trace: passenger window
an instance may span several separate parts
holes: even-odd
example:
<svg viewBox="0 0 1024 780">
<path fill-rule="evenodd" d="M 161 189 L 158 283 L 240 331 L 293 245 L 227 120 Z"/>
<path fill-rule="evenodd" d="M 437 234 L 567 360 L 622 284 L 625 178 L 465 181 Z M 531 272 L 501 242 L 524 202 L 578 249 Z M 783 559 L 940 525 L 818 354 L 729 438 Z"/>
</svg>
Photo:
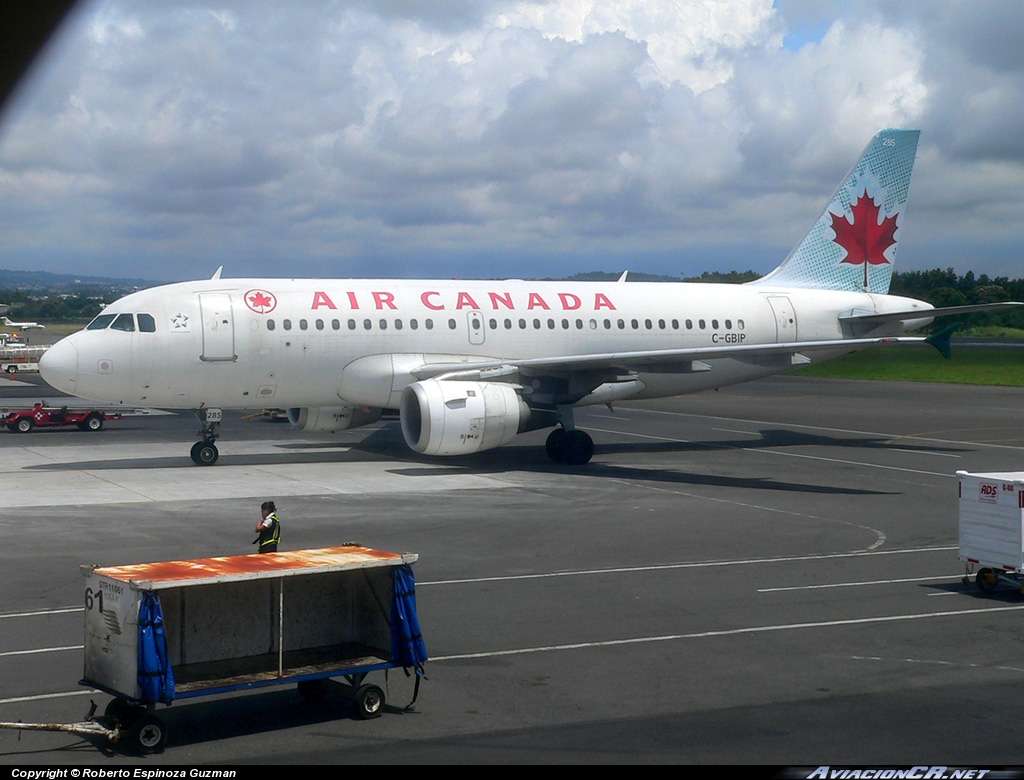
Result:
<svg viewBox="0 0 1024 780">
<path fill-rule="evenodd" d="M 107 328 L 114 319 L 116 315 L 112 314 L 103 314 L 99 315 L 87 325 L 86 330 L 99 330 Z"/>
<path fill-rule="evenodd" d="M 357 322 L 353 319 L 349 319 L 347 322 L 348 329 L 351 330 L 355 330 L 357 326 Z"/>
<path fill-rule="evenodd" d="M 418 329 L 418 320 L 416 319 L 411 319 L 410 322 L 410 327 L 413 331 Z"/>
<path fill-rule="evenodd" d="M 457 326 L 456 320 L 454 319 L 450 319 L 449 318 L 448 325 L 451 330 L 455 330 Z"/>
<path fill-rule="evenodd" d="M 291 330 L 291 328 L 292 324 L 290 319 L 284 319 L 282 323 L 282 325 L 283 329 L 287 331 Z"/>
<path fill-rule="evenodd" d="M 432 318 L 427 318 L 425 321 L 425 327 L 428 331 L 433 329 L 433 323 Z"/>
<path fill-rule="evenodd" d="M 336 331 L 340 329 L 341 325 L 340 321 L 336 319 L 333 319 L 331 325 L 332 323 L 332 329 Z"/>
<path fill-rule="evenodd" d="M 397 319 L 394 324 L 396 330 L 401 330 L 403 327 L 403 323 L 401 319 Z"/>
<path fill-rule="evenodd" d="M 134 316 L 129 313 L 125 313 L 116 316 L 116 318 L 111 325 L 111 329 L 127 332 L 134 332 L 135 330 Z"/>
<path fill-rule="evenodd" d="M 156 327 L 155 320 L 153 316 L 147 313 L 141 313 L 137 315 L 138 325 L 140 332 L 156 332 Z"/>
<path fill-rule="evenodd" d="M 304 331 L 308 329 L 308 324 L 307 320 L 303 319 L 300 319 L 299 324 L 299 328 Z"/>
<path fill-rule="evenodd" d="M 317 330 L 323 330 L 324 328 L 324 321 L 318 318 L 315 322 L 315 326 Z"/>
<path fill-rule="evenodd" d="M 276 327 L 276 324 L 274 319 L 268 319 L 267 322 L 267 327 L 268 331 L 274 331 Z"/>
</svg>

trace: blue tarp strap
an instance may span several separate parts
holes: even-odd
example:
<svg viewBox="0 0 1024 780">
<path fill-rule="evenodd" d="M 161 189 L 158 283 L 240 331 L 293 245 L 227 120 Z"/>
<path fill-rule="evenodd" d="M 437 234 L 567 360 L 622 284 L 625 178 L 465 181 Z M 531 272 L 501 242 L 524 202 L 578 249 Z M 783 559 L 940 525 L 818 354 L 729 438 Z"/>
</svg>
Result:
<svg viewBox="0 0 1024 780">
<path fill-rule="evenodd" d="M 411 668 L 416 676 L 413 699 L 407 707 L 411 707 L 417 697 L 421 678 L 426 679 L 423 665 L 428 658 L 416 610 L 415 581 L 411 566 L 404 565 L 393 568 L 393 585 L 394 595 L 392 603 L 392 662 L 404 668 L 408 677 Z"/>
<path fill-rule="evenodd" d="M 174 696 L 175 685 L 172 668 L 168 661 L 167 649 L 161 604 L 158 596 L 150 591 L 144 591 L 139 609 L 138 630 L 138 685 L 144 701 L 170 704 Z"/>
</svg>

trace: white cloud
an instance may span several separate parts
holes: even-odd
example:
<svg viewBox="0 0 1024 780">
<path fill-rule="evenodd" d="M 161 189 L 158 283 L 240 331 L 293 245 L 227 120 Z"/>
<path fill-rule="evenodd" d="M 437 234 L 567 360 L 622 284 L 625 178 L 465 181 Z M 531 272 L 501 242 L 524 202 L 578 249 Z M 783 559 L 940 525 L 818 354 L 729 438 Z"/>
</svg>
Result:
<svg viewBox="0 0 1024 780">
<path fill-rule="evenodd" d="M 881 126 L 921 126 L 922 154 L 912 191 L 908 232 L 938 244 L 962 230 L 978 241 L 1021 233 L 1014 191 L 1024 160 L 1024 7 L 1019 3 L 902 2 L 814 3 L 763 0 L 479 2 L 414 4 L 404 2 L 298 3 L 139 4 L 102 0 L 84 8 L 0 127 L 0 232 L 0 266 L 61 268 L 62 264 L 110 274 L 204 275 L 224 261 L 231 273 L 388 273 L 435 275 L 503 275 L 516 257 L 515 275 L 569 273 L 628 258 L 632 268 L 679 273 L 689 252 L 698 274 L 715 259 L 727 269 L 746 263 L 760 246 L 759 270 L 767 271 L 797 240 L 873 132 Z M 931 267 L 945 262 L 930 249 L 918 260 Z M 799 32 L 799 47 L 782 46 L 791 31 Z M 960 221 L 945 210 L 960 199 Z M 909 240 L 900 262 L 915 258 Z"/>
</svg>

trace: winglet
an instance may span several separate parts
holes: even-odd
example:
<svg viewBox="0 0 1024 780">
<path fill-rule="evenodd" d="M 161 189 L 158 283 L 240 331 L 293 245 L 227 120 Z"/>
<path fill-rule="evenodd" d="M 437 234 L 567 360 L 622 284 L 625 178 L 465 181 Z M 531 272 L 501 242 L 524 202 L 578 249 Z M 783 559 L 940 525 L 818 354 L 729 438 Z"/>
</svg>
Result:
<svg viewBox="0 0 1024 780">
<path fill-rule="evenodd" d="M 220 265 L 211 278 L 211 280 L 218 280 L 221 278 L 221 274 L 224 267 Z"/>
<path fill-rule="evenodd" d="M 628 269 L 623 271 L 623 272 L 617 281 L 619 283 L 624 283 L 628 274 Z"/>
<path fill-rule="evenodd" d="M 957 322 L 926 338 L 925 343 L 929 344 L 936 348 L 946 359 L 951 359 L 951 338 L 954 332 L 959 329 L 961 323 Z"/>
</svg>

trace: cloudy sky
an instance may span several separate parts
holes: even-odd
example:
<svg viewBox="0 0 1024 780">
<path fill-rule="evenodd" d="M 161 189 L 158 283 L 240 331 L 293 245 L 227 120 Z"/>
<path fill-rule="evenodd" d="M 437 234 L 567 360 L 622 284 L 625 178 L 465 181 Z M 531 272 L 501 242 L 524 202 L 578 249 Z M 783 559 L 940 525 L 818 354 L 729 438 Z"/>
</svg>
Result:
<svg viewBox="0 0 1024 780">
<path fill-rule="evenodd" d="M 1024 0 L 519 0 L 353 0 L 349 2 L 157 2 L 153 0 L 83 0 L 6 109 L 0 125 L 0 267 L 169 280 L 207 277 L 221 264 L 227 276 L 546 277 L 596 270 L 695 275 L 707 270 L 771 270 L 803 235 L 877 128 L 920 128 L 923 133 L 901 241 L 899 270 L 945 268 L 1021 278 L 1024 270 Z"/>
</svg>

